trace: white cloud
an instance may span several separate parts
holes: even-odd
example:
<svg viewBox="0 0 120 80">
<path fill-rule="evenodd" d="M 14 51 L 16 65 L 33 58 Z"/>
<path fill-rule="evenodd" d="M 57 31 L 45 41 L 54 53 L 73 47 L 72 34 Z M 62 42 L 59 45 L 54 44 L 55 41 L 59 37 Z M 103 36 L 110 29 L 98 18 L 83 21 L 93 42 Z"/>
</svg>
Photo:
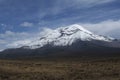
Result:
<svg viewBox="0 0 120 80">
<path fill-rule="evenodd" d="M 37 31 L 37 32 L 30 33 L 26 32 L 19 32 L 7 31 L 4 33 L 0 34 L 0 50 L 2 50 L 8 48 L 17 48 L 25 45 L 26 44 L 30 43 L 30 41 L 35 41 L 33 40 L 37 38 L 38 40 L 41 35 L 41 33 Z"/>
<path fill-rule="evenodd" d="M 22 32 L 18 32 L 6 31 L 5 33 L 1 34 L 0 35 L 0 50 L 2 50 L 6 48 L 18 47 L 23 44 L 23 45 L 28 42 L 29 42 L 29 39 L 30 41 L 32 37 L 33 39 L 36 35 L 37 37 L 37 33 L 30 33 Z"/>
<path fill-rule="evenodd" d="M 59 1 L 58 1 L 56 5 L 58 5 L 60 8 L 62 4 L 62 8 L 72 8 L 70 7 L 77 8 L 89 7 L 93 7 L 93 6 L 102 4 L 109 3 L 117 0 L 63 0 L 62 2 L 61 0 Z M 64 4 L 63 2 L 63 1 L 64 1 Z"/>
<path fill-rule="evenodd" d="M 82 4 L 99 4 L 108 3 L 116 0 L 74 0 L 79 3 L 86 2 Z"/>
<path fill-rule="evenodd" d="M 115 21 L 113 20 L 106 20 L 108 21 L 104 21 L 99 23 L 91 24 L 93 23 L 81 24 L 82 25 L 89 30 L 92 31 L 97 34 L 110 36 L 118 38 L 120 38 L 120 20 Z"/>
<path fill-rule="evenodd" d="M 80 9 L 87 8 L 102 4 L 109 3 L 117 0 L 55 0 L 52 7 L 51 5 L 50 7 L 43 10 L 40 9 L 38 15 L 39 18 L 41 19 L 47 15 L 54 15 L 58 14 L 63 13 L 68 9 Z"/>
<path fill-rule="evenodd" d="M 111 2 L 115 1 L 117 0 L 58 0 L 55 2 L 56 6 L 55 4 L 56 8 L 58 8 L 59 9 L 64 8 L 68 8 L 73 7 L 76 8 L 78 5 L 79 8 L 84 7 L 91 7 L 97 5 Z M 62 7 L 61 6 L 62 4 Z M 75 7 L 75 6 L 76 6 L 76 7 Z M 61 7 L 61 8 L 60 8 L 60 7 Z"/>
<path fill-rule="evenodd" d="M 19 25 L 25 27 L 30 27 L 34 26 L 34 24 L 29 22 L 24 22 Z"/>
<path fill-rule="evenodd" d="M 28 33 L 22 32 L 19 33 L 19 32 L 6 31 L 5 33 L 1 34 L 0 33 L 0 38 L 4 39 L 8 39 L 12 40 L 15 39 L 13 40 L 21 39 L 29 35 Z M 20 36 L 22 37 L 19 37 Z"/>
<path fill-rule="evenodd" d="M 0 40 L 0 44 L 3 44 L 7 43 L 5 40 Z"/>
<path fill-rule="evenodd" d="M 24 39 L 26 40 L 21 40 L 10 43 L 9 42 L 6 46 L 14 48 L 20 47 L 26 45 L 24 44 L 28 44 L 32 41 L 30 39 L 28 40 Z"/>
<path fill-rule="evenodd" d="M 79 8 L 84 7 L 92 7 L 93 6 L 102 4 L 107 3 L 114 1 L 116 0 L 72 0 L 70 1 L 74 8 L 76 5 L 77 8 L 81 7 Z M 69 3 L 69 0 L 66 1 Z"/>
</svg>

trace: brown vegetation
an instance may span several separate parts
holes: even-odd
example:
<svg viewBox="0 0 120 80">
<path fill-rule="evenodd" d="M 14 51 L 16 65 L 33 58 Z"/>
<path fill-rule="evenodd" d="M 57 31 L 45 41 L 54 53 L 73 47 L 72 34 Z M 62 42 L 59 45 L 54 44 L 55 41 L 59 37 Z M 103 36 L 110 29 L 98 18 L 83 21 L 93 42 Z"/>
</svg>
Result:
<svg viewBox="0 0 120 80">
<path fill-rule="evenodd" d="M 109 59 L 91 59 L 93 60 L 89 59 L 84 60 L 82 59 L 70 60 L 66 59 L 62 60 L 0 60 L 0 80 L 120 80 L 120 60 L 119 58 L 115 59 L 116 58 L 111 59 L 111 58 Z"/>
</svg>

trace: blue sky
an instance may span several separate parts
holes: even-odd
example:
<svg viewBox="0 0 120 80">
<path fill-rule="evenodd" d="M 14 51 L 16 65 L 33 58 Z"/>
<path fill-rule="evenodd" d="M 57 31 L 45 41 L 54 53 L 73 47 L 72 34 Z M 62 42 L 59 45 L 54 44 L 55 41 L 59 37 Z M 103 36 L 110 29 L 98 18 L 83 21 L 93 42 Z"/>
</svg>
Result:
<svg viewBox="0 0 120 80">
<path fill-rule="evenodd" d="M 55 28 L 61 26 L 65 26 L 73 24 L 79 24 L 83 26 L 89 30 L 95 32 L 96 34 L 100 34 L 110 36 L 116 38 L 120 38 L 120 0 L 0 0 L 0 48 L 5 48 L 6 46 L 4 45 L 7 45 L 13 41 L 13 42 L 18 40 L 27 38 L 31 36 L 31 35 L 34 36 L 40 32 L 42 28 L 46 27 L 51 28 Z"/>
</svg>

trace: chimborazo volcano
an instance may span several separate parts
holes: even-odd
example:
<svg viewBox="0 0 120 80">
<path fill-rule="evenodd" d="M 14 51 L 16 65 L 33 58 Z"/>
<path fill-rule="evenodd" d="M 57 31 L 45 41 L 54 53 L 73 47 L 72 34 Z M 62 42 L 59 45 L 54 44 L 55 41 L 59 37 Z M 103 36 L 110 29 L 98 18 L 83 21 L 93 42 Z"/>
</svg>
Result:
<svg viewBox="0 0 120 80">
<path fill-rule="evenodd" d="M 95 34 L 85 29 L 81 26 L 76 24 L 65 27 L 61 27 L 53 30 L 50 30 L 43 35 L 38 38 L 40 39 L 32 40 L 31 42 L 24 44 L 25 45 L 18 48 L 8 49 L 7 49 L 1 52 L 0 55 L 1 58 L 14 58 L 23 57 L 21 58 L 28 57 L 74 57 L 91 56 L 119 56 L 120 54 L 120 41 L 116 39 L 104 36 L 98 35 Z"/>
</svg>

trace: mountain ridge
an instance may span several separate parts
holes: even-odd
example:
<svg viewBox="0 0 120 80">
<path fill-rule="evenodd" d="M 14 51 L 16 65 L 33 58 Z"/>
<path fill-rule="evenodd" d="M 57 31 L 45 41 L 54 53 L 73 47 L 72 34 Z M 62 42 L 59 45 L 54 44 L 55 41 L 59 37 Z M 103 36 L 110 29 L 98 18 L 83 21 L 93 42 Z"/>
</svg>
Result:
<svg viewBox="0 0 120 80">
<path fill-rule="evenodd" d="M 110 42 L 115 39 L 111 38 L 110 38 L 102 36 L 96 35 L 89 31 L 85 29 L 81 26 L 76 24 L 73 24 L 75 25 L 71 25 L 66 27 L 61 27 L 46 33 L 47 34 L 43 35 L 44 36 L 39 39 L 40 40 L 33 41 L 26 45 L 24 46 L 27 46 L 32 49 L 40 48 L 41 47 L 47 44 L 50 44 L 51 43 L 56 46 L 63 46 L 70 45 L 74 42 L 79 39 L 83 41 L 99 40 L 101 40 Z"/>
<path fill-rule="evenodd" d="M 83 28 L 83 27 L 76 24 L 65 27 L 61 27 L 54 30 L 47 31 L 47 33 L 46 33 L 38 39 L 34 40 L 27 44 L 18 48 L 8 49 L 5 50 L 0 53 L 0 58 L 9 58 L 26 57 L 33 57 L 37 56 L 42 57 L 42 56 L 47 57 L 45 56 L 53 57 L 68 56 L 66 57 L 75 56 L 116 56 L 114 55 L 119 56 L 120 54 L 120 42 L 116 39 L 111 38 L 102 36 L 101 35 L 97 35 Z"/>
</svg>

